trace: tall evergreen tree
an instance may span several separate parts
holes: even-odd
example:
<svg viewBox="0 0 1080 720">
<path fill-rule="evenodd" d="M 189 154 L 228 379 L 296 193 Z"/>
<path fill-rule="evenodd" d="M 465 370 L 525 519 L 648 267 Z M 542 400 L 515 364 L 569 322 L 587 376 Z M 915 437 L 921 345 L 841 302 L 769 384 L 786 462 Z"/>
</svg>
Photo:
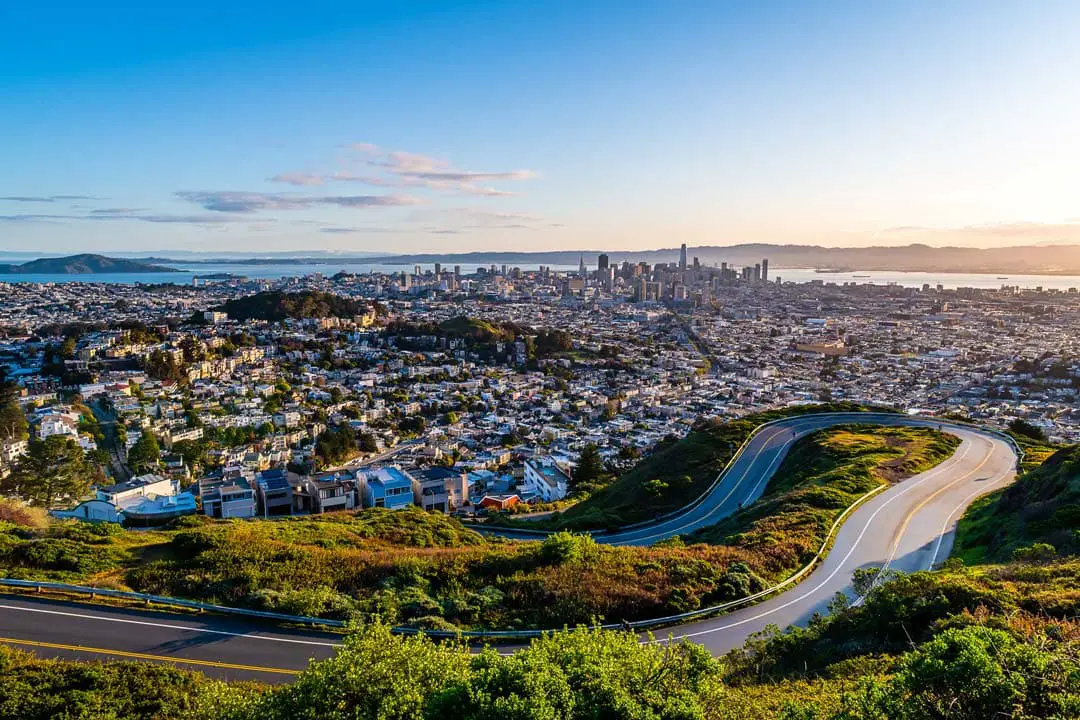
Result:
<svg viewBox="0 0 1080 720">
<path fill-rule="evenodd" d="M 156 436 L 150 432 L 144 432 L 128 452 L 128 466 L 137 474 L 147 473 L 157 468 L 160 460 L 160 447 Z"/>
<path fill-rule="evenodd" d="M 18 386 L 8 379 L 6 368 L 0 365 L 0 443 L 16 441 L 26 439 L 28 431 L 28 424 L 24 413 L 18 401 Z"/>
<path fill-rule="evenodd" d="M 597 446 L 593 443 L 589 443 L 583 449 L 579 457 L 577 465 L 572 478 L 572 484 L 576 488 L 595 483 L 603 479 L 607 475 Z"/>
<path fill-rule="evenodd" d="M 42 440 L 34 440 L 30 442 L 27 454 L 21 459 L 12 474 L 0 482 L 0 489 L 3 493 L 19 497 L 32 504 L 49 508 L 75 501 L 88 493 L 92 483 L 101 478 L 99 473 L 87 459 L 83 450 L 72 438 L 62 435 L 54 435 Z"/>
</svg>

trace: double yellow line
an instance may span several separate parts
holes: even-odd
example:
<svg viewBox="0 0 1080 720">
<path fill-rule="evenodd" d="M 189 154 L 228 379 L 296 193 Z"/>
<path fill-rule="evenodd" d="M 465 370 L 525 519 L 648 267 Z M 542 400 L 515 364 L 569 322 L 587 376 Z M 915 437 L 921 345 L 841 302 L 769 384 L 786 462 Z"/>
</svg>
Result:
<svg viewBox="0 0 1080 720">
<path fill-rule="evenodd" d="M 945 492 L 963 482 L 976 473 L 991 460 L 994 454 L 994 447 L 991 442 L 991 450 L 981 462 L 974 468 L 958 478 L 941 487 L 925 498 L 907 513 L 896 535 L 889 555 L 881 570 L 882 574 L 888 569 L 896 554 L 907 529 L 916 514 L 928 504 Z"/>
<path fill-rule="evenodd" d="M 288 675 L 297 675 L 300 671 L 200 660 L 196 660 L 172 656 L 166 656 L 99 648 L 34 641 L 0 637 L 0 643 L 14 645 L 99 654 L 137 660 L 147 660 L 203 666 L 216 668 Z"/>
</svg>

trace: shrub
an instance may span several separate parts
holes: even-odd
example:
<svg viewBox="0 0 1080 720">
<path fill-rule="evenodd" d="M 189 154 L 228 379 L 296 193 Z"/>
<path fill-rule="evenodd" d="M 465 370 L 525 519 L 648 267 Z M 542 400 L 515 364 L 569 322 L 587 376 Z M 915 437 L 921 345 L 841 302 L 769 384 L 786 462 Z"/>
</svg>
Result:
<svg viewBox="0 0 1080 720">
<path fill-rule="evenodd" d="M 588 535 L 577 535 L 567 532 L 558 532 L 547 537 L 541 544 L 539 554 L 543 561 L 552 564 L 564 564 L 582 561 L 595 552 L 596 544 L 592 537 Z"/>
<path fill-rule="evenodd" d="M 1017 562 L 1022 562 L 1041 563 L 1050 561 L 1056 556 L 1057 552 L 1053 545 L 1045 543 L 1036 543 L 1030 546 L 1017 548 L 1013 551 L 1012 556 L 1013 560 Z"/>
<path fill-rule="evenodd" d="M 39 529 L 45 527 L 48 521 L 47 511 L 43 508 L 29 505 L 12 498 L 0 498 L 0 524 L 5 522 L 24 527 Z"/>
</svg>

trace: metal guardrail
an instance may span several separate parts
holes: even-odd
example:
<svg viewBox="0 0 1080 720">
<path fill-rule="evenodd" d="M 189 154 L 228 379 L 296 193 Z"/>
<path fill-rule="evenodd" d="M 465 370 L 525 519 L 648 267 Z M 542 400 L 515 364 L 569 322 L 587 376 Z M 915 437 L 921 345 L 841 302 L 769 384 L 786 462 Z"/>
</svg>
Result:
<svg viewBox="0 0 1080 720">
<path fill-rule="evenodd" d="M 171 597 L 85 586 L 71 585 L 62 583 L 0 578 L 0 586 L 17 587 L 40 591 L 45 590 L 75 594 L 87 594 L 92 598 L 98 596 L 140 601 L 149 604 L 154 604 L 249 617 L 275 621 L 343 628 L 347 626 L 347 622 L 342 621 L 293 615 L 211 604 Z"/>
<path fill-rule="evenodd" d="M 291 615 L 211 604 L 177 598 L 52 582 L 0 578 L 0 586 L 89 595 L 134 600 L 154 604 L 289 623 L 338 628 L 349 627 L 345 621 Z M 827 550 L 842 522 L 869 498 L 889 486 L 882 484 L 860 497 L 835 519 L 815 556 L 803 567 L 783 581 L 749 596 L 684 613 L 626 623 L 612 623 L 592 626 L 603 629 L 620 629 L 628 627 L 639 630 L 671 625 L 716 614 L 762 599 L 796 583 L 813 570 L 824 558 Z M 435 638 L 507 639 L 540 637 L 556 629 L 471 631 L 447 631 L 400 627 L 393 627 L 392 632 L 405 635 L 423 634 Z M 958 427 L 996 436 L 1011 446 L 1018 457 L 1018 468 L 1024 457 L 1024 451 L 1010 435 L 999 430 L 955 421 L 903 416 L 926 421 L 918 424 Z M 793 421 L 792 416 L 761 424 L 752 432 L 707 492 L 692 504 L 681 509 L 673 517 L 693 509 L 710 493 L 755 434 L 763 428 L 784 421 Z M 861 413 L 819 413 L 796 417 L 853 416 L 857 421 Z"/>
</svg>

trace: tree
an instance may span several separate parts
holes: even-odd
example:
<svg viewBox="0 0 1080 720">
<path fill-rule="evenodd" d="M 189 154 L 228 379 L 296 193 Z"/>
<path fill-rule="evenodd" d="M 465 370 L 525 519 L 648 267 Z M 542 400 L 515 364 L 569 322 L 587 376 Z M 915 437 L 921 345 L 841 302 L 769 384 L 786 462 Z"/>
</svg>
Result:
<svg viewBox="0 0 1080 720">
<path fill-rule="evenodd" d="M 144 432 L 128 452 L 128 465 L 136 474 L 140 474 L 152 471 L 158 467 L 161 455 L 159 442 L 154 434 L 150 432 Z"/>
<path fill-rule="evenodd" d="M 195 472 L 200 468 L 206 466 L 208 461 L 208 455 L 210 448 L 205 439 L 198 439 L 196 440 L 184 440 L 175 443 L 172 449 L 173 453 L 181 456 L 184 460 L 185 464 Z"/>
<path fill-rule="evenodd" d="M 189 363 L 203 360 L 207 357 L 204 345 L 199 339 L 192 335 L 187 335 L 180 340 L 179 347 L 183 352 L 184 361 Z"/>
<path fill-rule="evenodd" d="M 1048 439 L 1045 431 L 1033 424 L 1021 418 L 1015 418 L 1009 424 L 1009 429 L 1015 434 L 1041 442 L 1046 442 Z"/>
<path fill-rule="evenodd" d="M 356 455 L 359 448 L 357 437 L 353 428 L 348 424 L 343 424 L 333 428 L 327 429 L 316 439 L 315 453 L 323 467 L 337 465 Z"/>
<path fill-rule="evenodd" d="M 8 380 L 5 366 L 0 366 L 0 443 L 17 441 L 26 439 L 28 428 L 26 419 L 17 397 L 18 387 L 15 383 Z"/>
<path fill-rule="evenodd" d="M 72 337 L 65 338 L 60 347 L 60 354 L 63 359 L 73 359 L 76 351 L 76 340 Z"/>
<path fill-rule="evenodd" d="M 374 453 L 378 451 L 378 447 L 376 443 L 376 440 L 373 434 L 369 432 L 360 433 L 359 440 L 359 444 L 360 450 L 366 453 Z"/>
<path fill-rule="evenodd" d="M 70 436 L 54 435 L 42 440 L 34 440 L 29 443 L 28 452 L 19 462 L 11 475 L 0 482 L 0 489 L 6 494 L 15 495 L 34 505 L 50 508 L 62 503 L 77 500 L 89 492 L 90 487 L 100 474 L 88 461 L 83 450 Z"/>
<path fill-rule="evenodd" d="M 188 378 L 182 363 L 178 363 L 171 353 L 166 353 L 160 350 L 154 350 L 145 361 L 144 368 L 149 376 L 158 380 L 171 380 L 175 382 L 182 382 Z"/>
<path fill-rule="evenodd" d="M 571 482 L 576 490 L 588 485 L 595 484 L 606 477 L 605 469 L 597 446 L 593 443 L 589 443 L 583 449 L 579 457 Z"/>
</svg>

